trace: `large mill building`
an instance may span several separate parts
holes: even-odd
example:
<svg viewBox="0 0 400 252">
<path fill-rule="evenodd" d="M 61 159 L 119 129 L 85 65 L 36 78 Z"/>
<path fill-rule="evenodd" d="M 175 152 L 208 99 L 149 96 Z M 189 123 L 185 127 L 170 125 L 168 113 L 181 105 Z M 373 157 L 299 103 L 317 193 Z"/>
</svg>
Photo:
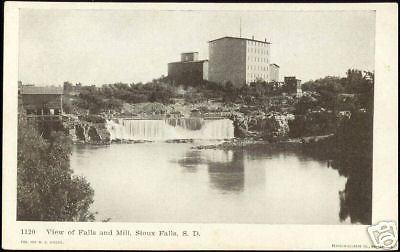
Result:
<svg viewBox="0 0 400 252">
<path fill-rule="evenodd" d="M 260 79 L 268 82 L 271 80 L 270 71 L 270 43 L 265 40 L 263 41 L 255 40 L 254 37 L 252 39 L 233 37 L 223 37 L 221 38 L 209 41 L 209 80 L 214 82 L 223 83 L 230 81 L 236 86 L 240 86 Z"/>
<path fill-rule="evenodd" d="M 168 76 L 176 84 L 186 84 L 191 85 L 199 83 L 203 80 L 207 80 L 218 83 L 225 83 L 230 82 L 235 86 L 241 86 L 259 80 L 269 82 L 279 82 L 279 66 L 275 64 L 270 64 L 270 42 L 257 40 L 237 37 L 224 37 L 209 41 L 209 60 L 198 60 L 198 52 L 182 53 L 180 62 L 173 62 L 168 64 Z"/>
</svg>

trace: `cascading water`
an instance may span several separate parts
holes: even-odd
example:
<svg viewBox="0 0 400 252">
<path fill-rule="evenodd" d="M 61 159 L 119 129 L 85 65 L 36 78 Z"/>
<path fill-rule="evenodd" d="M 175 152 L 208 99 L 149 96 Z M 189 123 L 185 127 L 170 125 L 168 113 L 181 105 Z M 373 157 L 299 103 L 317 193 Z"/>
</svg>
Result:
<svg viewBox="0 0 400 252">
<path fill-rule="evenodd" d="M 110 133 L 111 140 L 146 140 L 157 141 L 177 139 L 199 139 L 203 140 L 222 139 L 234 138 L 234 130 L 232 121 L 228 119 L 205 120 L 201 118 L 171 118 L 173 119 L 157 120 L 139 120 L 123 119 L 107 120 L 107 128 Z"/>
<path fill-rule="evenodd" d="M 277 131 L 278 135 L 284 136 L 288 135 L 289 131 L 289 121 L 294 120 L 294 115 L 290 114 L 287 115 L 275 116 L 275 120 L 277 121 L 279 126 Z"/>
</svg>

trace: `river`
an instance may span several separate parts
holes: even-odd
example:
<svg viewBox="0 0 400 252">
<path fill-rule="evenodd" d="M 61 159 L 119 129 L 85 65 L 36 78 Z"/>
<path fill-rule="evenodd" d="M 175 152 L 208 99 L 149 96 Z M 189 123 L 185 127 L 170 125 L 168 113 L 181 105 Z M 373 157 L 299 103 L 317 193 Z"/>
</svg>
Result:
<svg viewBox="0 0 400 252">
<path fill-rule="evenodd" d="M 349 219 L 341 220 L 339 216 L 340 210 L 340 201 L 339 192 L 345 188 L 347 178 L 339 175 L 338 171 L 328 167 L 326 162 L 319 161 L 306 156 L 300 150 L 277 150 L 273 148 L 245 150 L 199 150 L 190 148 L 195 145 L 204 144 L 204 140 L 192 143 L 170 143 L 162 142 L 127 144 L 113 144 L 106 146 L 74 145 L 71 160 L 71 167 L 76 175 L 83 175 L 89 181 L 95 192 L 94 201 L 91 210 L 98 212 L 96 219 L 100 221 L 109 218 L 113 222 L 188 222 L 211 223 L 255 223 L 278 224 L 349 224 Z"/>
</svg>

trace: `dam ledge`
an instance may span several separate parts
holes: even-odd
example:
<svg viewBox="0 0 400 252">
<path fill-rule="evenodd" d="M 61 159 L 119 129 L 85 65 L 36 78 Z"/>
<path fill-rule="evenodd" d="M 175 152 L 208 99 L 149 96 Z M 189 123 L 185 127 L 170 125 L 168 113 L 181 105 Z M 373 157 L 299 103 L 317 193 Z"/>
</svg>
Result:
<svg viewBox="0 0 400 252">
<path fill-rule="evenodd" d="M 157 120 L 176 119 L 196 119 L 211 120 L 215 120 L 230 119 L 230 117 L 226 116 L 219 116 L 199 117 L 195 117 L 193 116 L 189 117 L 185 117 L 165 116 L 113 116 L 111 117 L 103 116 L 101 117 L 107 120 L 123 119 L 124 120 Z"/>
<path fill-rule="evenodd" d="M 172 143 L 190 143 L 207 140 L 218 141 L 218 143 L 212 143 L 204 145 L 199 145 L 192 147 L 199 149 L 221 149 L 244 148 L 261 145 L 269 145 L 273 143 L 279 143 L 287 145 L 298 145 L 302 143 L 307 143 L 309 139 L 317 139 L 324 136 L 312 136 L 301 138 L 280 137 L 266 140 L 258 137 L 240 136 L 236 136 L 234 122 L 235 118 L 230 118 L 226 116 L 189 116 L 191 117 L 157 115 L 137 116 L 130 116 L 92 115 L 103 120 L 103 125 L 103 129 L 110 135 L 100 141 L 87 141 L 73 137 L 74 144 L 107 145 L 114 143 L 120 144 L 161 142 Z M 219 125 L 219 132 L 215 134 L 216 129 L 213 129 L 214 133 L 208 138 L 210 131 L 205 132 L 209 134 L 202 134 L 200 129 L 210 121 L 218 122 L 216 121 L 225 122 Z M 86 123 L 79 116 L 64 114 L 63 119 L 72 120 L 73 118 L 75 122 Z M 168 134 L 159 129 L 161 128 L 174 128 L 181 133 Z M 191 122 L 200 122 L 200 125 L 193 125 L 199 129 L 190 129 Z M 145 125 L 150 125 L 147 129 Z"/>
<path fill-rule="evenodd" d="M 138 143 L 153 141 L 171 142 L 176 143 L 186 142 L 194 140 L 222 140 L 234 138 L 234 128 L 233 121 L 229 119 L 220 117 L 216 118 L 192 117 L 160 117 L 156 118 L 152 117 L 114 117 L 111 119 L 107 119 L 105 124 L 106 128 L 110 134 L 110 142 L 129 143 Z"/>
</svg>

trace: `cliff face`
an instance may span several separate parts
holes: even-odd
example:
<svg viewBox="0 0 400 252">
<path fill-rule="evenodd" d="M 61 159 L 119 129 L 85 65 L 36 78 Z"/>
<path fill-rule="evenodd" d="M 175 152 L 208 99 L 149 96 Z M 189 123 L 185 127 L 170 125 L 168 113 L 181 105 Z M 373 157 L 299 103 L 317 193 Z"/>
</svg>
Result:
<svg viewBox="0 0 400 252">
<path fill-rule="evenodd" d="M 294 116 L 290 114 L 286 115 L 282 115 L 277 113 L 270 113 L 266 114 L 262 112 L 258 112 L 260 113 L 250 115 L 246 115 L 242 113 L 236 113 L 232 114 L 230 118 L 233 122 L 234 126 L 234 131 L 235 137 L 240 138 L 253 137 L 260 138 L 266 140 L 270 140 L 276 138 L 283 138 L 288 136 L 289 130 L 288 122 L 294 119 Z"/>
<path fill-rule="evenodd" d="M 64 126 L 68 131 L 74 143 L 102 144 L 110 144 L 110 134 L 106 127 L 106 121 L 100 117 L 95 120 L 90 120 L 93 119 L 83 117 L 77 118 L 69 118 L 69 121 L 64 122 Z"/>
</svg>

